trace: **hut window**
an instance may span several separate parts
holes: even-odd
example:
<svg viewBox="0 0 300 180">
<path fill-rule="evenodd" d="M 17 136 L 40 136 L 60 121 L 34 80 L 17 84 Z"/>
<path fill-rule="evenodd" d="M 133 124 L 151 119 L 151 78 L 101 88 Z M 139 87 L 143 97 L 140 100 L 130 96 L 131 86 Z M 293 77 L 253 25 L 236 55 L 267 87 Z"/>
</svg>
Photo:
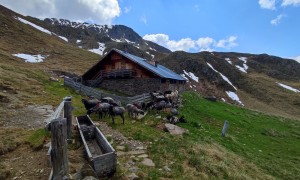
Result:
<svg viewBox="0 0 300 180">
<path fill-rule="evenodd" d="M 166 79 L 161 79 L 161 83 L 166 83 Z"/>
<path fill-rule="evenodd" d="M 176 80 L 172 79 L 170 80 L 170 84 L 176 84 Z"/>
</svg>

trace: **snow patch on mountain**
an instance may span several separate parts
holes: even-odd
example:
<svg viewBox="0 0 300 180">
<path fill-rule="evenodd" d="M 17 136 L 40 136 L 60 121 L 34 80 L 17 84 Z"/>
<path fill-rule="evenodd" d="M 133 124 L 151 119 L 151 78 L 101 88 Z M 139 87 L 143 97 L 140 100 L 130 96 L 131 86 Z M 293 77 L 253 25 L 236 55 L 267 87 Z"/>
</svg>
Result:
<svg viewBox="0 0 300 180">
<path fill-rule="evenodd" d="M 148 48 L 151 50 L 156 51 L 156 50 L 150 47 Z"/>
<path fill-rule="evenodd" d="M 150 55 L 152 58 L 152 59 L 156 56 L 150 53 L 151 52 L 146 51 L 146 53 Z"/>
<path fill-rule="evenodd" d="M 230 64 L 232 64 L 232 60 L 231 62 L 230 58 L 225 58 L 226 61 Z"/>
<path fill-rule="evenodd" d="M 133 42 L 127 39 L 125 39 L 125 42 L 133 44 L 135 44 L 135 42 Z"/>
<path fill-rule="evenodd" d="M 60 38 L 67 42 L 68 42 L 68 39 L 67 38 L 62 36 L 57 36 Z"/>
<path fill-rule="evenodd" d="M 300 90 L 294 88 L 290 86 L 280 83 L 276 82 L 278 85 L 284 88 L 294 92 L 299 93 L 300 91 Z"/>
<path fill-rule="evenodd" d="M 186 75 L 193 80 L 197 82 L 198 82 L 199 78 L 198 77 L 193 74 L 195 73 L 189 72 L 185 72 L 187 71 L 183 70 L 184 74 Z"/>
<path fill-rule="evenodd" d="M 243 105 L 242 100 L 241 102 L 238 96 L 235 92 L 230 91 L 226 91 L 226 93 L 228 96 L 229 97 L 233 100 L 237 102 L 242 106 L 244 106 L 244 103 Z"/>
<path fill-rule="evenodd" d="M 221 73 L 215 69 L 214 68 L 210 63 L 207 63 L 207 64 L 211 69 L 220 74 L 223 79 L 224 80 L 229 84 L 236 90 L 237 90 L 237 89 L 226 76 Z"/>
<path fill-rule="evenodd" d="M 39 54 L 35 55 L 25 54 L 19 53 L 17 54 L 12 54 L 12 55 L 25 60 L 25 62 L 36 63 L 43 62 L 45 58 L 49 57 L 47 56 L 49 55 L 43 55 Z"/>
<path fill-rule="evenodd" d="M 17 17 L 15 18 L 25 24 L 27 24 L 35 28 L 35 29 L 39 29 L 38 30 L 48 34 L 51 35 L 53 35 L 51 34 L 53 33 L 48 30 L 37 25 L 26 20 L 19 17 Z"/>
<path fill-rule="evenodd" d="M 106 48 L 104 43 L 102 43 L 98 42 L 99 46 L 97 49 L 89 49 L 89 51 L 100 55 L 102 56 L 105 49 Z"/>
<path fill-rule="evenodd" d="M 116 42 L 123 42 L 119 39 L 114 39 L 112 38 L 110 39 Z"/>
<path fill-rule="evenodd" d="M 76 40 L 76 43 L 81 43 L 83 41 L 81 40 Z"/>
<path fill-rule="evenodd" d="M 187 80 L 187 82 L 189 82 L 189 78 L 186 77 L 185 74 L 181 74 L 181 76 Z"/>
<path fill-rule="evenodd" d="M 247 61 L 247 57 L 238 57 L 239 60 L 243 61 L 243 67 L 242 67 L 238 65 L 235 66 L 239 69 L 237 70 L 239 70 L 244 73 L 247 73 L 248 67 L 247 63 L 246 65 Z"/>
</svg>

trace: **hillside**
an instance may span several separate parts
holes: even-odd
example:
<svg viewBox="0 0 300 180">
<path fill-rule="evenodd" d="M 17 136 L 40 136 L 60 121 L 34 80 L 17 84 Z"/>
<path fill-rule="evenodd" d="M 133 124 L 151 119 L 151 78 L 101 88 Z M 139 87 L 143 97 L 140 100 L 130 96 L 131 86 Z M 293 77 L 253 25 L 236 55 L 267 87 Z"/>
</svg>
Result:
<svg viewBox="0 0 300 180">
<path fill-rule="evenodd" d="M 111 119 L 106 118 L 101 121 L 131 140 L 140 141 L 148 146 L 147 154 L 155 163 L 157 167 L 145 167 L 139 165 L 141 158 L 125 156 L 119 158 L 117 179 L 126 178 L 130 172 L 126 167 L 131 159 L 138 167 L 137 175 L 142 178 L 177 178 L 182 176 L 187 179 L 207 178 L 226 179 L 299 179 L 299 140 L 300 98 L 300 64 L 291 60 L 264 54 L 259 55 L 243 53 L 203 52 L 196 53 L 172 52 L 154 43 L 144 40 L 130 28 L 122 25 L 108 26 L 71 22 L 67 20 L 48 19 L 42 20 L 31 17 L 26 17 L 0 6 L 0 160 L 0 179 L 12 179 L 16 176 L 26 179 L 48 179 L 49 171 L 45 155 L 47 150 L 43 146 L 45 142 L 49 142 L 49 137 L 41 128 L 47 115 L 38 113 L 37 108 L 48 106 L 56 107 L 65 95 L 73 95 L 74 115 L 86 114 L 80 99 L 85 97 L 62 85 L 62 80 L 57 76 L 61 74 L 80 76 L 112 48 L 125 49 L 130 53 L 149 59 L 154 59 L 188 79 L 187 92 L 182 94 L 183 106 L 179 112 L 186 117 L 188 123 L 178 125 L 190 131 L 181 137 L 175 137 L 161 130 L 161 125 L 164 121 L 154 112 L 150 112 L 143 120 L 136 120 L 126 117 L 125 126 L 121 125 L 119 118 L 115 126 L 111 124 Z M 230 122 L 227 138 L 220 138 L 220 132 L 225 119 Z M 20 54 L 30 55 L 36 63 L 24 62 Z M 216 96 L 219 101 L 215 103 L 205 100 L 204 96 Z M 119 146 L 119 140 L 116 138 L 111 140 L 114 147 Z M 75 156 L 83 150 L 70 147 Z M 59 82 L 51 82 L 50 77 L 58 78 Z M 72 173 L 76 172 L 77 166 L 71 166 Z M 98 121 L 98 115 L 92 115 L 93 120 Z M 84 161 L 72 157 L 72 161 Z M 167 112 L 163 112 L 160 116 L 165 116 Z"/>
<path fill-rule="evenodd" d="M 291 118 L 300 119 L 300 93 L 296 91 L 300 89 L 300 63 L 293 60 L 263 54 L 259 55 L 242 53 L 237 53 L 203 52 L 197 53 L 175 52 L 161 59 L 160 63 L 170 68 L 176 72 L 183 75 L 189 80 L 188 85 L 188 89 L 197 91 L 207 96 L 216 96 L 218 99 L 244 106 L 250 108 L 274 114 L 290 117 Z M 295 92 L 283 87 L 284 85 L 295 88 Z M 198 82 L 193 78 L 190 78 L 194 76 L 198 78 Z M 237 96 L 232 96 L 233 93 Z"/>
</svg>

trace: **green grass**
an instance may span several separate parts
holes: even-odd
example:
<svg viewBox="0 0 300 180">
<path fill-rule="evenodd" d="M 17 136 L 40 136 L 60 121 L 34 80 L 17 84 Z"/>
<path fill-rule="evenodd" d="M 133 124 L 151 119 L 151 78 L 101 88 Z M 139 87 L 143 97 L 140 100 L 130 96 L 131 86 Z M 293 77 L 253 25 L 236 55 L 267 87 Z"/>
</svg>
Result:
<svg viewBox="0 0 300 180">
<path fill-rule="evenodd" d="M 112 124 L 110 119 L 106 118 L 105 120 L 109 125 L 123 133 L 127 137 L 142 141 L 149 145 L 148 150 L 149 157 L 157 164 L 155 168 L 140 167 L 143 171 L 145 176 L 153 179 L 164 178 L 196 178 L 245 179 L 300 179 L 300 169 L 299 165 L 300 155 L 299 149 L 300 145 L 300 134 L 299 130 L 300 124 L 298 121 L 268 115 L 258 112 L 219 102 L 214 103 L 206 100 L 195 93 L 187 92 L 183 94 L 184 103 L 184 107 L 180 109 L 180 113 L 186 117 L 188 123 L 178 125 L 190 131 L 182 136 L 173 136 L 156 127 L 163 122 L 161 119 L 156 119 L 156 114 L 150 113 L 142 120 L 132 120 L 127 117 L 123 126 L 120 118 L 116 118 L 116 124 Z M 225 138 L 221 138 L 221 131 L 223 126 L 224 120 L 229 120 L 229 127 Z M 172 169 L 172 173 L 158 170 L 166 165 Z M 93 120 L 98 120 L 97 115 L 92 115 Z"/>
<path fill-rule="evenodd" d="M 290 120 L 283 118 L 267 115 L 246 109 L 228 105 L 224 103 L 217 102 L 217 103 L 210 102 L 193 93 L 184 93 L 185 104 L 184 102 L 185 107 L 180 110 L 190 122 L 202 123 L 203 130 L 198 132 L 195 128 L 191 127 L 187 124 L 182 126 L 188 129 L 194 134 L 196 139 L 196 134 L 201 135 L 197 138 L 204 140 L 208 138 L 212 141 L 219 143 L 231 151 L 246 158 L 260 167 L 266 172 L 278 178 L 300 179 L 300 166 L 299 168 L 300 153 L 297 149 L 300 147 L 300 133 L 299 129 L 300 125 L 299 121 Z M 229 120 L 229 126 L 226 139 L 220 136 L 224 120 Z"/>
<path fill-rule="evenodd" d="M 28 137 L 27 141 L 33 149 L 38 150 L 42 148 L 44 143 L 47 137 L 48 139 L 50 135 L 48 131 L 47 133 L 45 129 L 38 129 L 36 130 Z"/>
</svg>

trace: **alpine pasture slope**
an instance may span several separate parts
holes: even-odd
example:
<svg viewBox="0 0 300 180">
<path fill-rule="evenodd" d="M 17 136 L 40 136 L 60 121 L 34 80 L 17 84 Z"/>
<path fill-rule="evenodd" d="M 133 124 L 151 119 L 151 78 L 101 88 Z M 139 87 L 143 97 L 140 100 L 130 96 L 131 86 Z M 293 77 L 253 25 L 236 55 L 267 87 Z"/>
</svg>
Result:
<svg viewBox="0 0 300 180">
<path fill-rule="evenodd" d="M 136 122 L 127 117 L 124 126 L 117 123 L 114 127 L 126 136 L 149 144 L 148 154 L 157 166 L 153 168 L 141 167 L 140 177 L 165 178 L 210 178 L 229 179 L 233 178 L 242 179 L 299 179 L 299 146 L 300 93 L 296 90 L 300 90 L 300 64 L 295 61 L 267 55 L 257 55 L 242 53 L 198 52 L 200 53 L 172 52 L 154 43 L 141 40 L 139 35 L 135 35 L 133 30 L 125 26 L 110 27 L 106 26 L 100 26 L 102 35 L 97 36 L 98 31 L 93 32 L 93 28 L 98 26 L 83 25 L 75 26 L 62 24 L 62 20 L 47 19 L 43 21 L 32 17 L 25 17 L 4 7 L 0 6 L 0 108 L 0 151 L 9 157 L 12 152 L 24 148 L 28 142 L 36 149 L 42 145 L 47 136 L 39 130 L 34 130 L 23 127 L 8 127 L 7 123 L 13 126 L 15 120 L 28 121 L 26 108 L 30 105 L 43 105 L 48 104 L 57 106 L 63 97 L 71 94 L 74 98 L 74 106 L 79 107 L 74 113 L 81 116 L 84 112 L 84 108 L 80 102 L 81 96 L 69 88 L 61 86 L 61 82 L 52 82 L 48 79 L 56 72 L 62 72 L 75 75 L 80 75 L 98 61 L 102 56 L 88 50 L 95 49 L 103 55 L 112 48 L 126 49 L 130 53 L 146 58 L 153 59 L 184 76 L 189 80 L 187 85 L 187 89 L 194 92 L 187 92 L 182 95 L 183 103 L 180 113 L 186 117 L 188 124 L 179 124 L 190 131 L 182 137 L 174 137 L 158 129 L 157 125 L 162 123 L 162 119 L 156 119 L 156 114 L 150 113 L 141 121 Z M 9 161 L 0 161 L 0 177 L 11 178 L 17 172 L 9 168 L 11 164 L 3 163 Z M 44 56 L 43 61 L 38 63 L 29 63 L 16 56 L 21 54 Z M 221 138 L 221 131 L 224 120 L 230 121 L 226 138 Z M 215 103 L 207 101 L 202 96 L 214 95 L 227 103 L 219 102 Z M 116 176 L 120 178 L 124 178 L 126 171 L 119 167 L 119 172 Z M 165 166 L 169 166 L 171 172 L 160 171 Z M 30 151 L 23 151 L 22 156 L 30 156 Z M 79 38 L 76 34 L 81 34 L 84 29 L 87 33 Z M 121 163 L 126 163 L 126 158 L 120 158 Z M 110 125 L 110 119 L 104 119 Z M 226 104 L 232 103 L 237 105 Z"/>
</svg>

